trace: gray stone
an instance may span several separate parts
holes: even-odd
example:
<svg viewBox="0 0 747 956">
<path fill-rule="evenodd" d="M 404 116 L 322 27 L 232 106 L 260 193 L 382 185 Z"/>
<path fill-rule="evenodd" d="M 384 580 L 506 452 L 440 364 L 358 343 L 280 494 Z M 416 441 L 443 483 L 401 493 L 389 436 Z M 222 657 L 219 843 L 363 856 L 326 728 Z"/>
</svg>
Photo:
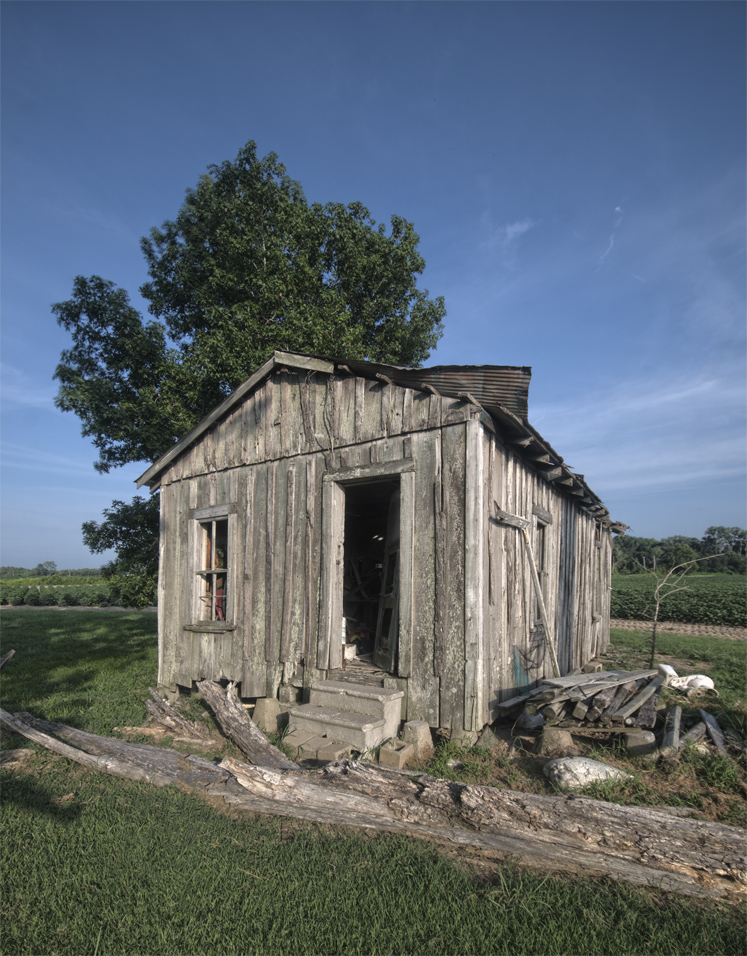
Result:
<svg viewBox="0 0 747 956">
<path fill-rule="evenodd" d="M 650 754 L 656 751 L 657 747 L 655 734 L 651 731 L 643 730 L 633 730 L 624 732 L 621 736 L 627 749 L 631 754 L 640 755 Z"/>
<path fill-rule="evenodd" d="M 278 700 L 282 705 L 291 706 L 295 706 L 299 701 L 299 692 L 297 688 L 291 685 L 285 684 L 287 685 L 281 685 L 278 690 Z"/>
<path fill-rule="evenodd" d="M 391 740 L 383 744 L 379 751 L 379 764 L 383 766 L 390 767 L 397 769 L 403 769 L 406 765 L 415 759 L 415 749 L 413 745 L 400 740 Z"/>
<path fill-rule="evenodd" d="M 543 771 L 550 781 L 560 789 L 566 790 L 579 789 L 594 783 L 612 780 L 632 779 L 632 775 L 597 761 L 582 757 L 561 757 L 550 761 L 544 766 Z"/>
<path fill-rule="evenodd" d="M 510 745 L 507 741 L 498 737 L 491 727 L 486 726 L 481 733 L 478 739 L 476 746 L 481 749 L 495 752 L 503 757 L 509 752 Z"/>
<path fill-rule="evenodd" d="M 452 729 L 450 739 L 452 743 L 461 748 L 467 749 L 475 745 L 479 736 L 476 731 L 472 731 L 460 729 Z"/>
<path fill-rule="evenodd" d="M 554 727 L 545 727 L 537 740 L 536 748 L 536 752 L 540 754 L 560 754 L 571 755 L 575 754 L 575 745 L 571 734 L 566 730 Z"/>
<path fill-rule="evenodd" d="M 253 713 L 252 719 L 259 729 L 266 733 L 277 733 L 279 729 L 279 719 L 282 709 L 280 702 L 277 699 L 265 697 L 257 700 Z"/>
<path fill-rule="evenodd" d="M 415 759 L 418 761 L 426 761 L 432 758 L 434 751 L 430 727 L 426 721 L 418 720 L 405 722 L 403 734 L 404 741 L 412 744 L 415 752 Z"/>
<path fill-rule="evenodd" d="M 343 744 L 339 744 L 329 741 L 325 738 L 324 746 L 320 747 L 317 752 L 316 759 L 321 761 L 330 762 L 344 759 L 350 756 L 351 748 Z"/>
<path fill-rule="evenodd" d="M 602 672 L 603 667 L 604 666 L 600 663 L 589 662 L 583 666 L 582 671 L 584 673 L 597 673 Z"/>
</svg>

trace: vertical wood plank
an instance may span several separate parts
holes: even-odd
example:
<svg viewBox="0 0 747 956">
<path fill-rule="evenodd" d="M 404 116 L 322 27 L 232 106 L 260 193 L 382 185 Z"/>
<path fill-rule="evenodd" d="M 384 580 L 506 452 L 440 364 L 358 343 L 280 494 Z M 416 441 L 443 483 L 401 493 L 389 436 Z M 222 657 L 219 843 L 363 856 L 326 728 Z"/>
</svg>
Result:
<svg viewBox="0 0 747 956">
<path fill-rule="evenodd" d="M 288 470 L 286 479 L 287 483 L 285 515 L 285 552 L 283 584 L 282 622 L 280 644 L 280 661 L 285 662 L 290 660 L 291 632 L 291 625 L 294 595 L 294 538 L 296 478 L 296 468 L 292 465 Z"/>
<path fill-rule="evenodd" d="M 434 570 L 435 580 L 434 629 L 434 672 L 437 677 L 441 677 L 446 653 L 445 644 L 446 640 L 445 599 L 444 589 L 446 585 L 445 572 L 446 524 L 444 505 L 442 465 L 442 443 L 440 429 L 434 437 L 434 450 L 436 458 L 434 488 L 434 543 L 435 551 Z"/>
<path fill-rule="evenodd" d="M 356 443 L 362 442 L 364 433 L 364 422 L 366 391 L 366 380 L 361 377 L 355 377 L 355 420 L 354 439 Z"/>
<path fill-rule="evenodd" d="M 322 503 L 320 467 L 322 463 L 319 456 L 311 456 L 306 461 L 306 607 L 306 622 L 303 653 L 304 659 L 304 687 L 310 686 L 316 678 L 319 604 L 319 596 L 321 573 L 321 501 Z"/>
<path fill-rule="evenodd" d="M 414 472 L 401 474 L 400 483 L 400 543 L 399 566 L 399 620 L 398 675 L 402 677 L 410 677 L 412 673 L 413 641 L 413 599 L 414 565 L 415 479 Z"/>
<path fill-rule="evenodd" d="M 345 500 L 343 488 L 334 481 L 324 481 L 322 500 L 322 581 L 321 614 L 317 667 L 323 669 L 339 667 L 341 662 L 343 557 L 344 553 L 344 520 Z"/>
<path fill-rule="evenodd" d="M 403 399 L 402 430 L 403 433 L 410 433 L 413 427 L 412 423 L 413 419 L 413 397 L 414 393 L 412 389 L 405 389 Z"/>
<path fill-rule="evenodd" d="M 483 595 L 484 571 L 484 517 L 483 504 L 485 499 L 482 427 L 477 419 L 467 423 L 465 489 L 465 591 L 464 596 L 465 618 L 465 667 L 464 730 L 480 730 L 487 719 L 487 711 L 484 700 Z"/>
<path fill-rule="evenodd" d="M 265 513 L 266 534 L 265 539 L 265 660 L 269 662 L 273 660 L 272 638 L 273 634 L 273 602 L 272 598 L 274 570 L 274 546 L 275 490 L 276 468 L 275 463 L 269 463 L 267 470 Z"/>
</svg>

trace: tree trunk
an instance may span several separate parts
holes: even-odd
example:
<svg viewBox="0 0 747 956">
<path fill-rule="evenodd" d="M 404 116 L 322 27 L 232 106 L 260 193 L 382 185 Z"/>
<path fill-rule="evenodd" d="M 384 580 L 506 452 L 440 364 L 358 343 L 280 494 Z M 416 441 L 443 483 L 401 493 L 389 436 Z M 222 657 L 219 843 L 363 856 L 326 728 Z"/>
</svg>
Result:
<svg viewBox="0 0 747 956">
<path fill-rule="evenodd" d="M 589 875 L 596 874 L 699 896 L 720 896 L 746 893 L 747 865 L 742 831 L 734 827 L 688 818 L 668 810 L 621 806 L 574 795 L 546 796 L 455 783 L 429 777 L 388 772 L 363 762 L 343 761 L 299 774 L 284 774 L 225 758 L 220 765 L 232 773 L 227 783 L 209 788 L 211 793 L 222 793 L 226 802 L 249 809 L 336 824 L 399 832 L 490 850 L 519 857 L 528 863 Z"/>
<path fill-rule="evenodd" d="M 230 683 L 224 691 L 220 685 L 211 681 L 203 680 L 197 682 L 197 686 L 213 712 L 222 732 L 237 745 L 253 764 L 280 770 L 300 770 L 299 766 L 288 758 L 277 748 L 272 745 L 254 723 L 241 705 L 234 683 Z"/>
<path fill-rule="evenodd" d="M 152 719 L 171 733 L 194 741 L 207 740 L 212 740 L 209 730 L 195 721 L 189 721 L 171 707 L 169 703 L 158 695 L 156 691 L 149 687 L 149 691 L 154 701 L 146 701 L 146 707 Z"/>
<path fill-rule="evenodd" d="M 175 783 L 198 789 L 226 779 L 228 774 L 211 761 L 191 755 L 187 756 L 174 750 L 99 736 L 61 724 L 42 720 L 25 713 L 9 714 L 0 709 L 0 721 L 10 729 L 66 757 L 86 766 L 126 778 L 140 780 L 162 786 Z"/>
</svg>

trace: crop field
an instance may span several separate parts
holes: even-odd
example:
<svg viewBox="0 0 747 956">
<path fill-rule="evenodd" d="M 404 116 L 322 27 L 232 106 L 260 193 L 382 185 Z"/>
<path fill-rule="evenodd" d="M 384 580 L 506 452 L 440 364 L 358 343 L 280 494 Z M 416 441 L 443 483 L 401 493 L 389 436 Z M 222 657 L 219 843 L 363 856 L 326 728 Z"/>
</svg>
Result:
<svg viewBox="0 0 747 956">
<path fill-rule="evenodd" d="M 32 752 L 10 769 L 2 769 L 2 954 L 95 954 L 101 956 L 152 954 L 378 953 L 615 954 L 742 954 L 744 939 L 743 913 L 735 906 L 640 890 L 614 881 L 552 875 L 457 850 L 448 851 L 418 840 L 228 811 L 170 787 L 160 789 L 90 771 L 3 730 L 2 749 L 26 747 Z M 4 709 L 61 721 L 100 734 L 116 735 L 115 726 L 141 725 L 146 716 L 144 701 L 156 671 L 156 619 L 152 612 L 2 610 L 3 649 L 17 652 L 0 679 Z"/>
<path fill-rule="evenodd" d="M 4 582 L 0 585 L 0 605 L 47 607 L 107 607 L 110 603 L 110 583 L 103 578 L 80 578 L 60 584 L 45 584 L 33 579 Z"/>
<path fill-rule="evenodd" d="M 747 626 L 747 578 L 742 575 L 716 574 L 695 574 L 686 576 L 681 583 L 686 588 L 663 599 L 658 620 L 685 623 L 741 627 Z M 652 616 L 654 608 L 653 593 L 656 582 L 651 574 L 612 575 L 611 617 L 625 620 L 646 620 Z"/>
</svg>

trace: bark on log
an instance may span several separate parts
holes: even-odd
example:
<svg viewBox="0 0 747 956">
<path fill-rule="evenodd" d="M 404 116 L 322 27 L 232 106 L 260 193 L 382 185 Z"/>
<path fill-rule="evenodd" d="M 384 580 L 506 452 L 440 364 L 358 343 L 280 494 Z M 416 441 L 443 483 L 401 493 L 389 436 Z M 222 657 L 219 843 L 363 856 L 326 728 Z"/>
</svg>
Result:
<svg viewBox="0 0 747 956">
<path fill-rule="evenodd" d="M 197 790 L 225 779 L 227 774 L 209 760 L 168 749 L 95 735 L 60 723 L 45 721 L 23 712 L 11 716 L 0 709 L 0 721 L 16 732 L 58 753 L 83 765 L 129 779 L 140 780 L 158 785 L 181 784 Z"/>
<path fill-rule="evenodd" d="M 211 735 L 208 729 L 195 721 L 189 721 L 172 708 L 170 704 L 158 695 L 156 691 L 149 687 L 148 689 L 154 701 L 146 701 L 146 707 L 152 719 L 172 733 L 195 740 L 212 740 Z"/>
<path fill-rule="evenodd" d="M 197 681 L 197 686 L 213 712 L 222 732 L 237 745 L 253 764 L 281 770 L 300 770 L 298 766 L 270 743 L 246 713 L 240 702 L 234 683 L 230 683 L 225 690 L 217 683 L 207 680 Z"/>
<path fill-rule="evenodd" d="M 720 897 L 729 894 L 744 895 L 747 867 L 743 834 L 737 828 L 691 819 L 652 808 L 627 807 L 573 795 L 547 796 L 454 783 L 421 775 L 416 778 L 392 775 L 366 763 L 344 761 L 300 774 L 284 774 L 226 758 L 220 763 L 235 778 L 220 787 L 210 787 L 210 793 L 222 793 L 227 802 L 249 809 L 324 822 L 411 834 L 515 855 L 531 863 L 589 874 L 597 874 L 692 895 Z"/>
</svg>

